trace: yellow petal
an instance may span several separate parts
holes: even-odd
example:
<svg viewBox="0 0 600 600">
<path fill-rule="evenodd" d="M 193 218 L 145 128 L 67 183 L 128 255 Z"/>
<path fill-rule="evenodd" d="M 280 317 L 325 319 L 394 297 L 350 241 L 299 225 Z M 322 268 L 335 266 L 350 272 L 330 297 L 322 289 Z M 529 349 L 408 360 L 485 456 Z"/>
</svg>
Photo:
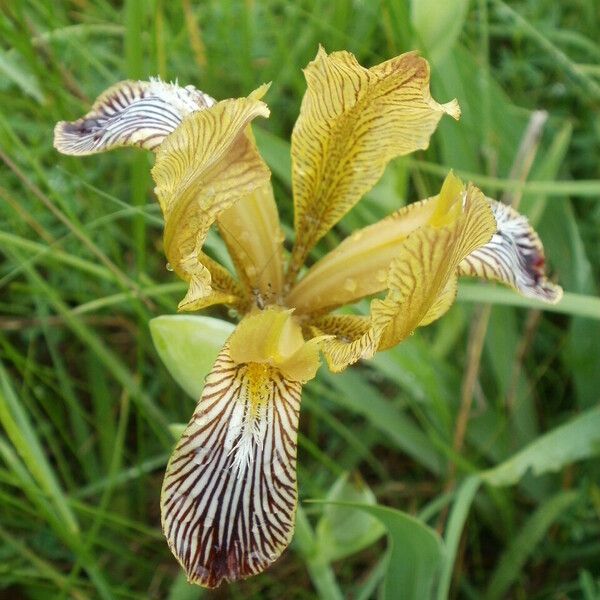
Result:
<svg viewBox="0 0 600 600">
<path fill-rule="evenodd" d="M 496 201 L 489 200 L 497 225 L 497 230 L 489 243 L 470 254 L 459 265 L 459 275 L 474 276 L 497 281 L 510 286 L 522 295 L 551 303 L 557 303 L 562 297 L 562 288 L 549 281 L 545 273 L 545 258 L 543 246 L 538 236 L 528 223 L 527 219 L 508 206 Z"/>
<path fill-rule="evenodd" d="M 227 246 L 237 271 L 246 287 L 256 297 L 259 304 L 275 303 L 280 300 L 283 287 L 283 235 L 279 223 L 279 217 L 273 194 L 271 183 L 268 182 L 221 213 L 218 217 L 219 231 Z"/>
<path fill-rule="evenodd" d="M 150 150 L 156 149 L 167 135 L 175 130 L 185 116 L 213 105 L 214 99 L 191 86 L 181 87 L 155 79 L 150 81 L 123 81 L 112 86 L 99 96 L 88 113 L 79 120 L 72 122 L 61 121 L 56 125 L 54 133 L 54 147 L 63 154 L 78 155 L 87 155 L 105 151 L 122 146 L 135 146 Z"/>
<path fill-rule="evenodd" d="M 258 99 L 265 90 L 263 86 L 251 97 L 220 102 L 205 110 L 188 116 L 174 132 L 166 138 L 159 148 L 152 174 L 156 183 L 156 191 L 165 219 L 164 246 L 167 257 L 174 269 L 183 271 L 190 281 L 190 289 L 185 299 L 185 305 L 192 305 L 210 293 L 211 287 L 207 268 L 203 265 L 201 251 L 209 229 L 220 213 L 268 182 L 270 173 L 254 146 L 245 133 L 245 129 L 253 119 L 259 116 L 268 117 L 269 111 L 265 104 Z"/>
<path fill-rule="evenodd" d="M 348 315 L 327 315 L 314 320 L 310 328 L 313 335 L 318 336 L 331 335 L 321 342 L 320 346 L 329 368 L 333 372 L 339 372 L 361 359 L 367 359 L 372 357 L 377 349 L 379 338 L 378 333 L 372 326 L 371 319 L 367 317 Z"/>
<path fill-rule="evenodd" d="M 168 463 L 161 496 L 162 527 L 172 552 L 185 570 L 189 581 L 212 588 L 224 581 L 234 581 L 259 573 L 277 559 L 292 539 L 297 499 L 296 466 L 297 435 L 301 384 L 287 379 L 275 367 L 254 363 L 240 365 L 232 360 L 226 344 L 208 377 L 200 400 Z"/>
<path fill-rule="evenodd" d="M 416 229 L 428 223 L 435 209 L 435 204 L 439 195 L 429 199 L 407 205 L 379 222 L 359 230 L 346 238 L 339 245 L 311 267 L 306 274 L 291 290 L 285 301 L 286 305 L 295 307 L 298 314 L 317 314 L 330 311 L 338 307 L 355 302 L 361 298 L 375 294 L 387 288 L 387 279 L 389 266 L 392 260 L 397 254 L 399 245 Z"/>
<path fill-rule="evenodd" d="M 458 202 L 462 209 L 460 215 L 448 224 L 446 218 L 454 213 L 456 202 L 446 202 L 447 211 L 438 214 L 437 223 L 444 223 L 441 227 L 425 226 L 410 235 L 402 245 L 396 258 L 391 262 L 388 279 L 388 293 L 385 299 L 372 301 L 371 310 L 374 328 L 381 332 L 380 349 L 385 349 L 397 344 L 408 336 L 420 325 L 429 323 L 448 309 L 454 298 L 454 288 L 453 283 L 459 263 L 467 256 L 490 240 L 495 230 L 495 221 L 488 203 L 480 190 L 469 184 L 466 193 L 458 194 Z"/>
<path fill-rule="evenodd" d="M 395 247 L 394 256 L 388 267 L 386 286 L 388 290 L 386 298 L 372 300 L 370 318 L 341 315 L 333 315 L 312 319 L 312 334 L 327 333 L 337 336 L 322 343 L 322 350 L 332 370 L 339 371 L 362 358 L 368 358 L 378 349 L 386 349 L 400 342 L 419 326 L 428 324 L 443 314 L 453 302 L 456 294 L 456 273 L 458 265 L 466 256 L 489 241 L 495 229 L 495 221 L 488 202 L 480 191 L 470 184 L 465 191 L 461 183 L 450 173 L 439 196 L 420 204 L 415 210 L 426 216 L 426 222 L 410 233 Z"/>
<path fill-rule="evenodd" d="M 315 338 L 305 343 L 300 325 L 293 316 L 292 311 L 273 306 L 262 311 L 258 311 L 244 318 L 233 333 L 230 342 L 230 351 L 232 359 L 238 363 L 257 363 L 275 366 L 287 379 L 304 383 L 313 378 L 320 364 L 319 357 L 319 343 L 323 340 Z"/>
<path fill-rule="evenodd" d="M 223 304 L 243 310 L 249 305 L 250 299 L 241 286 L 223 266 L 202 252 L 200 252 L 196 264 L 200 272 L 194 279 L 190 274 L 190 270 L 184 270 L 181 265 L 172 268 L 180 277 L 191 284 L 186 295 L 177 308 L 181 311 L 196 311 L 217 304 Z M 196 285 L 205 286 L 198 290 L 194 289 Z"/>
<path fill-rule="evenodd" d="M 429 67 L 427 62 L 413 53 L 404 54 L 371 69 L 362 68 L 349 52 L 335 52 L 328 56 L 322 48 L 305 71 L 308 87 L 292 137 L 292 154 L 296 241 L 290 267 L 290 282 L 294 278 L 310 249 L 377 181 L 390 159 L 428 146 L 430 137 L 444 112 L 458 118 L 460 113 L 456 101 L 441 106 L 432 99 L 429 90 Z"/>
<path fill-rule="evenodd" d="M 388 217 L 379 222 L 355 232 L 309 269 L 307 273 L 291 291 L 285 301 L 288 306 L 294 306 L 298 314 L 320 314 L 387 289 L 388 270 L 401 245 L 412 232 L 425 225 L 440 227 L 455 220 L 461 213 L 464 187 L 461 181 L 451 172 L 446 179 L 439 194 L 431 198 L 405 206 Z"/>
</svg>

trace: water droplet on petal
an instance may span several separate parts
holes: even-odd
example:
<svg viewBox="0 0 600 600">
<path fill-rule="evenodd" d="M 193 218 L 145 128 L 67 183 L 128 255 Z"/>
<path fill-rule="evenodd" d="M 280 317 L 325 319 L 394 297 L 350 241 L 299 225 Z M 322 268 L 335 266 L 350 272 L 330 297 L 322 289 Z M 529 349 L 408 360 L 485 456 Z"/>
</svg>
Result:
<svg viewBox="0 0 600 600">
<path fill-rule="evenodd" d="M 170 272 L 174 271 L 173 266 L 172 267 L 171 263 L 167 262 L 166 265 L 166 270 Z"/>
<path fill-rule="evenodd" d="M 376 278 L 378 282 L 385 283 L 387 280 L 387 274 L 386 270 L 382 269 L 381 269 L 377 271 Z"/>
<path fill-rule="evenodd" d="M 351 293 L 355 292 L 357 288 L 357 283 L 356 279 L 351 278 L 347 278 L 344 283 L 344 289 L 347 291 Z"/>
</svg>

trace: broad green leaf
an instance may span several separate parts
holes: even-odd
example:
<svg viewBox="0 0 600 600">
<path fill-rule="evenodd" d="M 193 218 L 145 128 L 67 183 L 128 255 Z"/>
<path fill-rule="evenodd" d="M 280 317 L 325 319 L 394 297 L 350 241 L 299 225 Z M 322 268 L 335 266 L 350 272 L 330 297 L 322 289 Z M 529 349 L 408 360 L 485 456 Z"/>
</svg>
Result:
<svg viewBox="0 0 600 600">
<path fill-rule="evenodd" d="M 438 534 L 432 529 L 417 519 L 398 510 L 383 506 L 346 502 L 330 503 L 361 510 L 378 519 L 387 529 L 389 544 L 389 559 L 383 589 L 383 600 L 423 600 L 431 597 L 433 589 L 444 552 L 444 546 Z"/>
<path fill-rule="evenodd" d="M 334 502 L 353 502 L 371 505 L 376 505 L 376 497 L 364 481 L 359 477 L 344 473 L 334 484 L 329 491 L 326 500 L 334 503 L 326 505 L 316 528 L 317 553 L 320 559 L 329 562 L 341 559 L 356 553 L 372 544 L 385 533 L 385 527 L 376 518 L 362 511 L 341 506 Z"/>
<path fill-rule="evenodd" d="M 436 0 L 412 0 L 410 13 L 412 26 L 423 48 L 432 62 L 436 62 L 443 58 L 456 42 L 464 24 L 470 0 L 454 0 L 450 2 L 440 2 Z"/>
<path fill-rule="evenodd" d="M 493 468 L 480 474 L 483 481 L 494 486 L 504 486 L 516 484 L 530 468 L 534 476 L 557 471 L 566 465 L 600 453 L 600 408 L 594 408 L 583 413 L 569 422 L 552 430 L 534 441 L 508 460 Z"/>
<path fill-rule="evenodd" d="M 209 317 L 186 315 L 166 315 L 155 318 L 150 321 L 150 330 L 155 347 L 161 359 L 174 379 L 190 396 L 196 400 L 200 397 L 204 384 L 204 380 L 210 371 L 220 350 L 234 329 L 233 325 L 225 321 Z"/>
</svg>

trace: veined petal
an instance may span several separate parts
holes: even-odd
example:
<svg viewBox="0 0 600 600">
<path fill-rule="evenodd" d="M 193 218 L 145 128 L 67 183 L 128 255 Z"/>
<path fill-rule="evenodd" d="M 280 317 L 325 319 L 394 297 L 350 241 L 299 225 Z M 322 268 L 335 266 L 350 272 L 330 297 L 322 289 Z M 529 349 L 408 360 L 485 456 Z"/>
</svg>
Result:
<svg viewBox="0 0 600 600">
<path fill-rule="evenodd" d="M 360 359 L 367 359 L 372 357 L 377 350 L 379 338 L 378 332 L 373 328 L 371 319 L 368 317 L 351 315 L 327 315 L 313 320 L 310 327 L 312 335 L 321 336 L 327 335 L 332 336 L 323 341 L 320 346 L 329 368 L 333 372 L 339 372 Z"/>
<path fill-rule="evenodd" d="M 397 253 L 400 245 L 410 233 L 427 224 L 433 216 L 438 196 L 418 202 L 411 203 L 378 222 L 355 232 L 342 241 L 338 246 L 313 265 L 306 274 L 292 289 L 286 299 L 286 305 L 295 307 L 298 313 L 317 314 L 330 311 L 338 307 L 356 302 L 360 299 L 386 290 L 389 265 Z"/>
<path fill-rule="evenodd" d="M 190 288 L 180 308 L 185 310 L 211 292 L 210 274 L 202 261 L 201 251 L 209 229 L 219 214 L 269 181 L 270 172 L 254 145 L 244 131 L 255 117 L 269 115 L 268 107 L 259 99 L 267 89 L 264 85 L 247 98 L 222 101 L 207 109 L 188 116 L 174 132 L 168 136 L 158 149 L 156 163 L 152 171 L 156 186 L 156 192 L 165 218 L 164 247 L 168 260 L 175 270 L 182 271 L 190 282 Z"/>
<path fill-rule="evenodd" d="M 279 222 L 279 217 L 271 183 L 267 182 L 220 214 L 217 220 L 221 236 L 225 241 L 237 271 L 249 292 L 256 297 L 256 301 L 259 306 L 280 301 L 283 287 L 283 234 Z"/>
<path fill-rule="evenodd" d="M 217 587 L 223 580 L 232 581 L 259 573 L 280 556 L 292 537 L 297 499 L 296 468 L 296 450 L 301 384 L 287 380 L 276 368 L 263 364 L 238 364 L 232 360 L 226 344 L 206 381 L 202 396 L 192 417 L 169 461 L 161 495 L 162 526 L 171 549 L 185 570 L 190 581 L 208 587 Z"/>
<path fill-rule="evenodd" d="M 57 122 L 54 133 L 54 147 L 63 154 L 78 155 L 87 155 L 105 151 L 122 146 L 136 146 L 149 150 L 155 150 L 167 135 L 177 127 L 185 116 L 213 105 L 215 100 L 192 86 L 181 87 L 155 79 L 148 81 L 123 81 L 112 86 L 96 99 L 90 111 L 82 118 L 73 122 Z"/>
<path fill-rule="evenodd" d="M 395 345 L 407 337 L 420 325 L 427 324 L 445 312 L 454 300 L 456 274 L 459 263 L 467 256 L 490 240 L 495 230 L 495 221 L 488 203 L 480 191 L 470 183 L 466 191 L 458 194 L 455 200 L 448 197 L 446 211 L 439 210 L 443 204 L 437 203 L 434 222 L 440 225 L 423 227 L 411 234 L 401 246 L 397 256 L 391 263 L 388 278 L 388 294 L 384 300 L 372 300 L 371 309 L 374 329 L 381 331 L 379 349 L 385 349 Z M 459 216 L 454 216 L 457 205 L 461 210 Z"/>
<path fill-rule="evenodd" d="M 497 229 L 490 242 L 467 256 L 459 265 L 459 275 L 474 276 L 497 281 L 508 285 L 525 296 L 551 303 L 557 303 L 562 297 L 562 288 L 549 281 L 545 273 L 545 258 L 543 246 L 538 236 L 529 224 L 527 218 L 520 214 L 510 207 L 500 202 L 489 200 L 497 225 Z"/>
<path fill-rule="evenodd" d="M 242 310 L 246 308 L 250 301 L 241 285 L 233 277 L 226 268 L 202 252 L 199 252 L 197 264 L 207 271 L 202 271 L 209 292 L 202 290 L 196 294 L 194 289 L 189 290 L 185 297 L 180 303 L 179 310 L 196 311 L 217 304 L 224 304 Z M 183 279 L 192 283 L 191 274 L 179 265 L 171 268 Z"/>
<path fill-rule="evenodd" d="M 488 202 L 480 191 L 470 184 L 465 191 L 461 181 L 451 173 L 446 179 L 438 196 L 415 209 L 427 216 L 427 221 L 397 244 L 387 272 L 387 294 L 385 298 L 372 300 L 370 318 L 336 315 L 312 319 L 313 333 L 330 333 L 337 337 L 323 343 L 322 350 L 332 370 L 339 371 L 361 358 L 368 358 L 378 349 L 386 349 L 400 342 L 419 326 L 428 324 L 443 314 L 453 302 L 456 294 L 457 266 L 466 256 L 489 241 L 495 230 L 495 221 Z"/>
<path fill-rule="evenodd" d="M 296 240 L 289 272 L 295 276 L 310 249 L 377 181 L 390 159 L 428 146 L 430 137 L 444 113 L 459 118 L 460 112 L 456 101 L 443 105 L 436 103 L 429 94 L 429 64 L 414 53 L 405 54 L 371 69 L 362 68 L 349 52 L 336 52 L 329 55 L 321 47 L 316 58 L 305 70 L 308 87 L 292 137 L 292 153 Z"/>
</svg>

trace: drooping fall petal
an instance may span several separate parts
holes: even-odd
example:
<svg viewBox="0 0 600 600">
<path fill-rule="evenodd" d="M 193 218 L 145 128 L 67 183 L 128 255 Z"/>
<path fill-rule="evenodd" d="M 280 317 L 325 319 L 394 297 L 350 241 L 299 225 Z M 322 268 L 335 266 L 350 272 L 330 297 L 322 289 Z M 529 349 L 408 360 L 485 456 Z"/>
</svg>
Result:
<svg viewBox="0 0 600 600">
<path fill-rule="evenodd" d="M 274 367 L 261 363 L 237 364 L 231 358 L 226 344 L 207 379 L 202 396 L 192 418 L 170 458 L 162 490 L 161 503 L 162 525 L 170 547 L 185 570 L 190 581 L 214 588 L 224 580 L 233 581 L 259 573 L 280 556 L 292 537 L 297 497 L 296 472 L 296 444 L 301 388 L 301 383 L 288 380 Z"/>
<path fill-rule="evenodd" d="M 63 154 L 80 155 L 87 155 L 105 151 L 122 146 L 135 146 L 150 150 L 156 149 L 167 135 L 177 127 L 185 116 L 213 105 L 215 100 L 192 86 L 181 87 L 155 79 L 150 81 L 123 81 L 112 86 L 97 98 L 89 112 L 79 120 L 72 122 L 61 121 L 56 125 L 54 133 L 54 147 Z"/>
<path fill-rule="evenodd" d="M 209 270 L 202 262 L 201 251 L 209 229 L 219 214 L 269 181 L 270 172 L 252 142 L 244 132 L 254 118 L 269 115 L 268 107 L 259 99 L 267 89 L 264 85 L 247 98 L 222 101 L 203 111 L 189 115 L 173 133 L 167 137 L 158 149 L 156 163 L 152 171 L 156 186 L 156 192 L 165 218 L 164 249 L 170 264 L 189 281 L 189 291 L 178 307 L 182 310 L 195 309 L 200 301 L 211 293 L 211 278 Z"/>
<path fill-rule="evenodd" d="M 377 181 L 390 159 L 428 146 L 430 137 L 444 113 L 459 118 L 460 112 L 456 100 L 442 106 L 431 98 L 429 90 L 429 67 L 427 62 L 413 53 L 407 53 L 368 70 L 360 66 L 353 55 L 347 52 L 336 52 L 329 55 L 321 48 L 316 57 L 305 70 L 308 87 L 292 137 L 292 153 L 296 240 L 290 268 L 292 275 L 296 274 L 310 249 Z"/>
<path fill-rule="evenodd" d="M 562 296 L 562 288 L 549 281 L 545 273 L 545 258 L 543 246 L 538 236 L 529 224 L 526 218 L 510 207 L 497 201 L 490 200 L 491 205 L 497 225 L 496 231 L 489 242 L 466 257 L 459 265 L 459 274 L 498 281 L 510 286 L 525 296 L 552 303 L 558 302 Z"/>
</svg>

